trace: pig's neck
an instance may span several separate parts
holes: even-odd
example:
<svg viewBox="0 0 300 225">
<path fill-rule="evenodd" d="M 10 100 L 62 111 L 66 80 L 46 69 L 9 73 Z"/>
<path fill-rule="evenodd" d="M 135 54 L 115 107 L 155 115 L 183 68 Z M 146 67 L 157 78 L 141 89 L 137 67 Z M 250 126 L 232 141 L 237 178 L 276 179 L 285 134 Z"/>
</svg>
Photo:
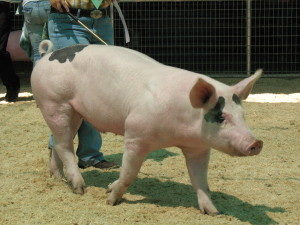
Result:
<svg viewBox="0 0 300 225">
<path fill-rule="evenodd" d="M 161 105 L 163 105 L 169 109 L 167 110 L 168 116 L 164 115 L 164 117 L 160 122 L 162 133 L 161 135 L 166 135 L 166 140 L 171 141 L 166 145 L 182 147 L 183 143 L 186 145 L 208 147 L 202 137 L 201 129 L 203 120 L 203 109 L 196 109 L 192 107 L 189 97 L 190 96 L 190 92 L 200 75 L 198 74 L 183 70 L 176 69 L 165 78 L 165 81 L 160 84 L 159 91 L 163 92 L 164 97 L 159 100 Z"/>
</svg>

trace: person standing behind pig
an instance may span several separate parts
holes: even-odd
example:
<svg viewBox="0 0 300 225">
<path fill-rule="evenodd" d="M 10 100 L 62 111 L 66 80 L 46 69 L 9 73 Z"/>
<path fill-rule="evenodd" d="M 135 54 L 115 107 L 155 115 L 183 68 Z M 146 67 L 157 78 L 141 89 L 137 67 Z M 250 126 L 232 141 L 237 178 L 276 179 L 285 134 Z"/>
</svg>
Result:
<svg viewBox="0 0 300 225">
<path fill-rule="evenodd" d="M 51 6 L 48 24 L 49 39 L 53 44 L 53 49 L 56 50 L 66 47 L 78 44 L 99 44 L 99 41 L 97 40 L 81 26 L 75 22 L 73 20 L 66 12 L 70 12 L 77 17 L 80 21 L 86 25 L 104 40 L 107 44 L 114 45 L 113 32 L 113 28 L 111 19 L 109 16 L 109 10 L 108 6 L 111 4 L 112 0 L 106 0 L 102 2 L 102 0 L 50 0 Z M 102 169 L 117 167 L 116 163 L 107 161 L 99 150 L 101 148 L 102 142 L 101 134 L 89 123 L 87 121 L 83 121 L 78 131 L 78 138 L 79 142 L 76 154 L 79 158 L 78 165 L 81 168 L 86 168 L 91 166 Z M 53 148 L 55 143 L 51 135 L 49 142 L 49 148 Z"/>
<path fill-rule="evenodd" d="M 50 2 L 47 0 L 23 0 L 22 5 L 23 10 L 22 11 L 24 15 L 24 21 L 20 43 L 20 45 L 24 50 L 35 66 L 35 64 L 40 58 L 39 49 L 39 45 L 42 40 L 42 36 L 45 24 L 47 24 L 48 18 L 50 11 Z"/>
<path fill-rule="evenodd" d="M 11 24 L 13 15 L 10 8 L 10 3 L 18 2 L 19 1 L 7 0 L 0 0 L 0 77 L 7 90 L 5 97 L 5 100 L 9 102 L 13 102 L 17 100 L 20 89 L 20 82 L 19 78 L 16 74 L 13 65 L 10 55 L 6 50 L 8 39 L 11 29 Z"/>
</svg>

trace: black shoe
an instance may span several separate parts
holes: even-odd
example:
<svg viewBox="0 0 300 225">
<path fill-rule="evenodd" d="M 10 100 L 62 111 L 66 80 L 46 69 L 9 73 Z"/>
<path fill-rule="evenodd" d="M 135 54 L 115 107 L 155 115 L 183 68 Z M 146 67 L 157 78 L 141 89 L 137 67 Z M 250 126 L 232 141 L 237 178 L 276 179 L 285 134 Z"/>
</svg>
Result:
<svg viewBox="0 0 300 225">
<path fill-rule="evenodd" d="M 13 102 L 17 101 L 18 97 L 18 96 L 20 89 L 19 87 L 15 88 L 16 87 L 7 87 L 7 92 L 5 96 L 5 100 L 8 102 Z"/>
<path fill-rule="evenodd" d="M 106 169 L 119 168 L 119 167 L 116 163 L 107 161 L 105 160 L 103 160 L 93 165 L 83 165 L 83 164 L 79 162 L 78 165 L 79 168 L 84 169 L 89 167 L 92 166 L 96 168 L 102 169 Z"/>
<path fill-rule="evenodd" d="M 116 163 L 107 161 L 105 160 L 103 160 L 99 162 L 94 165 L 93 166 L 93 167 L 101 169 L 108 169 L 119 168 L 119 167 Z"/>
</svg>

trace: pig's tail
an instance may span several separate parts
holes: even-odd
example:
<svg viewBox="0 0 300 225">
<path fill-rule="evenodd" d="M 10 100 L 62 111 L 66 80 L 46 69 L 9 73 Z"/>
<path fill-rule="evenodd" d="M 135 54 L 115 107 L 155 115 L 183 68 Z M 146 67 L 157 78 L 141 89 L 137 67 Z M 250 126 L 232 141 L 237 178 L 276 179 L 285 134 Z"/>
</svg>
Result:
<svg viewBox="0 0 300 225">
<path fill-rule="evenodd" d="M 42 57 L 47 54 L 53 51 L 53 43 L 49 40 L 44 40 L 40 43 L 39 48 L 39 52 L 41 56 Z"/>
</svg>

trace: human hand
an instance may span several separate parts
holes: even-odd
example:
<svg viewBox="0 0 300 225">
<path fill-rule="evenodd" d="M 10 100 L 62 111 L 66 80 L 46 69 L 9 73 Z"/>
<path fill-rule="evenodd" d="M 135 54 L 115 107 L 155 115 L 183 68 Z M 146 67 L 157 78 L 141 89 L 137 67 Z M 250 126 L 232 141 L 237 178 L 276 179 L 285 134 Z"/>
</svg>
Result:
<svg viewBox="0 0 300 225">
<path fill-rule="evenodd" d="M 117 1 L 118 2 L 121 0 L 103 0 L 102 5 L 101 3 L 101 8 L 106 8 L 112 3 L 114 2 L 112 1 Z"/>
<path fill-rule="evenodd" d="M 50 2 L 52 6 L 53 7 L 59 11 L 62 12 L 69 12 L 69 7 L 70 7 L 69 3 L 65 0 L 50 0 Z"/>
</svg>

